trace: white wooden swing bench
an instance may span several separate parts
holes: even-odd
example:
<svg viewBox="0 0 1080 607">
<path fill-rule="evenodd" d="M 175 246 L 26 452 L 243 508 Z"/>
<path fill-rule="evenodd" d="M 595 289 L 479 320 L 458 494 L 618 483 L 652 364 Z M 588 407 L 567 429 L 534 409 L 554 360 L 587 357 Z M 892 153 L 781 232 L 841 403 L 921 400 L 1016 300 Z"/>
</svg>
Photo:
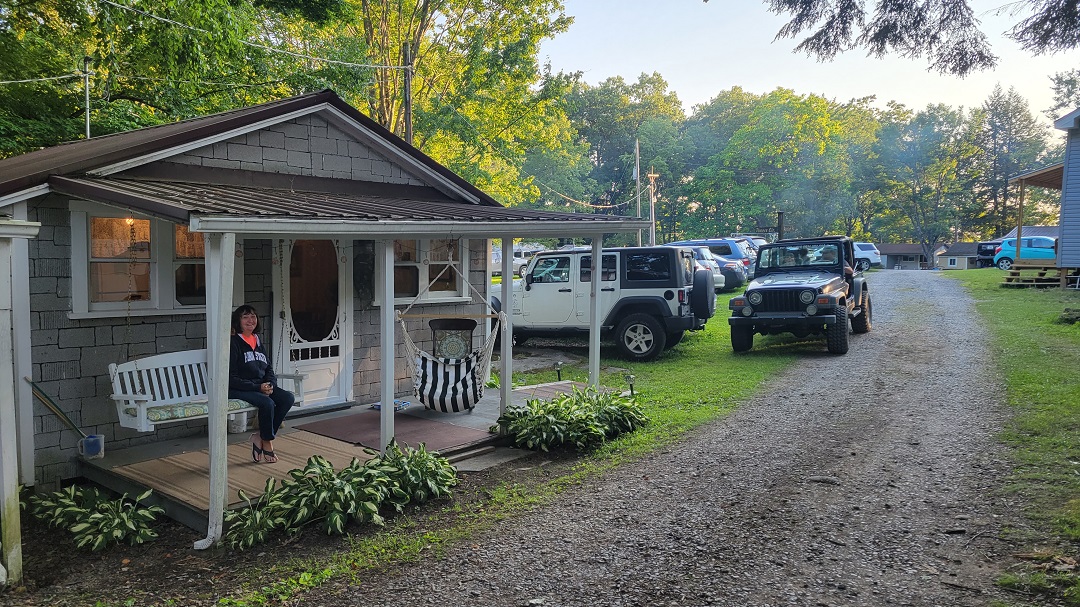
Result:
<svg viewBox="0 0 1080 607">
<path fill-rule="evenodd" d="M 208 393 L 207 350 L 199 349 L 162 354 L 117 364 L 113 363 L 108 366 L 113 392 L 111 396 L 116 405 L 120 426 L 143 432 L 152 432 L 157 424 L 187 421 L 208 418 Z M 233 421 L 240 415 L 256 409 L 248 403 L 238 399 L 228 399 L 228 420 Z M 301 402 L 303 395 L 303 375 L 277 374 L 278 379 L 291 381 L 297 404 Z"/>
</svg>

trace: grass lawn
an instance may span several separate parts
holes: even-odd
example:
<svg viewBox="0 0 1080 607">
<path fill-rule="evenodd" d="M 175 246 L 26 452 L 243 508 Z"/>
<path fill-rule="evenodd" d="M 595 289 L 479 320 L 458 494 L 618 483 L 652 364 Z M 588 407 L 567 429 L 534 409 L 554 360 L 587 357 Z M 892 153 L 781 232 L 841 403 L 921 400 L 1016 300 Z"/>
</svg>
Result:
<svg viewBox="0 0 1080 607">
<path fill-rule="evenodd" d="M 1056 288 L 1036 289 L 1001 288 L 1002 273 L 995 269 L 948 271 L 945 276 L 959 280 L 977 301 L 977 309 L 993 336 L 994 363 L 1004 379 L 1007 402 L 1014 411 L 1013 423 L 1002 432 L 1002 439 L 1013 449 L 1014 469 L 1006 490 L 1021 497 L 1032 528 L 1016 531 L 1017 539 L 1030 546 L 1034 562 L 1031 570 L 1008 576 L 999 583 L 1019 590 L 1061 598 L 1068 604 L 1080 605 L 1080 583 L 1074 571 L 1048 572 L 1047 564 L 1073 563 L 1079 552 L 1073 543 L 1080 539 L 1080 325 L 1060 322 L 1065 308 L 1080 309 L 1080 291 Z"/>
</svg>

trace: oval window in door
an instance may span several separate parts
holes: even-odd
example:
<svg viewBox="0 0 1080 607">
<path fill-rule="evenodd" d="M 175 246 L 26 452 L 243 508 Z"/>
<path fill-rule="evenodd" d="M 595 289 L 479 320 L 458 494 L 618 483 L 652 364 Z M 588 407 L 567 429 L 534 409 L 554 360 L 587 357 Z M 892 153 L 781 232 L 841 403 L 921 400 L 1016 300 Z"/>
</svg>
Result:
<svg viewBox="0 0 1080 607">
<path fill-rule="evenodd" d="M 289 266 L 291 315 L 295 331 L 305 342 L 316 342 L 329 338 L 334 331 L 338 315 L 339 292 L 337 251 L 332 241 L 322 240 L 299 240 L 294 242 Z"/>
</svg>

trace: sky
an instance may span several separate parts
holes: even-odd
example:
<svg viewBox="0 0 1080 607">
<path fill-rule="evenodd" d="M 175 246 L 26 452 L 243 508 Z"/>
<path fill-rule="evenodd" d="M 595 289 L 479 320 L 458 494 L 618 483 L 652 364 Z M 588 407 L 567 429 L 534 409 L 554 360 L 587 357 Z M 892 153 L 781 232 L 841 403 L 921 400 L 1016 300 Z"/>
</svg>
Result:
<svg viewBox="0 0 1080 607">
<path fill-rule="evenodd" d="M 1052 104 L 1050 75 L 1080 67 L 1080 50 L 1036 58 L 999 34 L 1018 19 L 1008 15 L 996 16 L 988 11 L 1005 3 L 973 1 L 973 5 L 1000 63 L 997 68 L 960 78 L 928 71 L 926 59 L 868 58 L 864 50 L 854 49 L 827 63 L 792 52 L 799 39 L 773 40 L 787 19 L 770 13 L 760 0 L 574 0 L 563 0 L 566 14 L 575 18 L 568 31 L 542 44 L 540 62 L 549 62 L 554 71 L 583 72 L 584 80 L 593 86 L 614 75 L 633 83 L 641 73 L 659 72 L 682 102 L 686 112 L 736 85 L 757 95 L 782 87 L 803 95 L 814 93 L 841 102 L 876 94 L 878 107 L 893 99 L 915 110 L 936 102 L 967 108 L 980 106 L 998 83 L 1006 91 L 1012 86 L 1029 101 L 1032 113 L 1049 125 L 1053 119 L 1043 114 Z"/>
</svg>

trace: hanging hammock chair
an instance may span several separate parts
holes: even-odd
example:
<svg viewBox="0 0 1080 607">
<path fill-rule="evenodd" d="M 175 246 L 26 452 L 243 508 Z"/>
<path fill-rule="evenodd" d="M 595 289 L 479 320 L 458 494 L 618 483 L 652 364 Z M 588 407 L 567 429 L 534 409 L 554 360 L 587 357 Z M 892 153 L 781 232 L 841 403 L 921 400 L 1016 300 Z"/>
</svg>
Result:
<svg viewBox="0 0 1080 607">
<path fill-rule="evenodd" d="M 492 354 L 498 333 L 505 325 L 505 313 L 497 312 L 488 304 L 491 313 L 479 315 L 449 315 L 407 314 L 408 310 L 450 269 L 483 301 L 487 300 L 468 281 L 455 266 L 451 257 L 446 266 L 416 297 L 406 308 L 396 315 L 401 326 L 408 362 L 413 372 L 414 396 L 427 409 L 444 412 L 471 412 L 483 395 L 486 381 L 490 372 Z M 429 325 L 433 333 L 433 353 L 424 352 L 413 341 L 405 322 L 406 318 L 432 318 Z M 494 318 L 499 320 L 484 343 L 478 348 L 472 350 L 472 332 L 477 324 L 474 318 Z"/>
</svg>

